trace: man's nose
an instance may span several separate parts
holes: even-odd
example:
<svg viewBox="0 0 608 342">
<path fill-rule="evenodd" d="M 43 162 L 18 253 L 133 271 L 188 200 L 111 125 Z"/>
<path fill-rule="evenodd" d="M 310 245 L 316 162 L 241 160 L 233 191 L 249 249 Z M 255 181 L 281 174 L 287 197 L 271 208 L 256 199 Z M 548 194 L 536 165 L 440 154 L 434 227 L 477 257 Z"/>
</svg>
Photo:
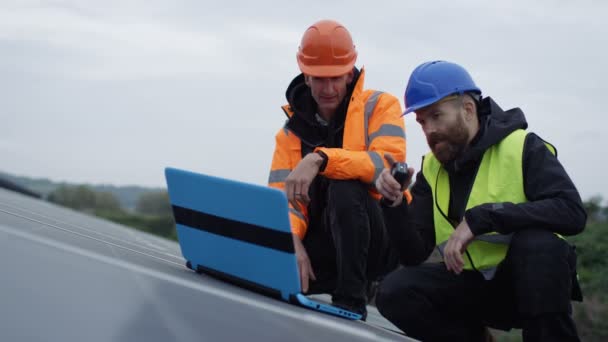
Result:
<svg viewBox="0 0 608 342">
<path fill-rule="evenodd" d="M 332 95 L 334 92 L 334 83 L 330 80 L 332 79 L 325 79 L 323 83 L 322 84 L 322 93 L 325 94 Z"/>
<path fill-rule="evenodd" d="M 426 122 L 422 125 L 423 133 L 424 131 L 425 136 L 429 137 L 432 134 L 436 132 L 436 126 L 430 123 Z"/>
</svg>

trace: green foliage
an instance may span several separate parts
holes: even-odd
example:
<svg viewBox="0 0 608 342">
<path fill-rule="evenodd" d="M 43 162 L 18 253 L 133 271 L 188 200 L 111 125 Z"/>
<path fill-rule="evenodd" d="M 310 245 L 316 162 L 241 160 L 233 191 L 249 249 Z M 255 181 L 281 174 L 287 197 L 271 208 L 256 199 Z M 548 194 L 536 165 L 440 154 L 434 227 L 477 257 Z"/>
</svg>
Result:
<svg viewBox="0 0 608 342">
<path fill-rule="evenodd" d="M 61 184 L 53 182 L 51 180 L 42 178 L 36 179 L 25 177 L 12 175 L 4 172 L 0 171 L 0 177 L 8 180 L 16 184 L 18 184 L 34 192 L 42 195 L 47 196 Z"/>
<path fill-rule="evenodd" d="M 120 202 L 122 207 L 126 210 L 131 211 L 135 211 L 137 203 L 142 194 L 150 192 L 159 192 L 163 190 L 156 188 L 148 188 L 136 186 L 122 186 L 102 185 L 98 185 L 93 188 L 97 191 L 102 191 L 109 192 L 113 194 L 118 198 Z"/>
<path fill-rule="evenodd" d="M 603 222 L 589 223 L 582 234 L 567 239 L 577 247 L 579 280 L 585 293 L 598 293 L 604 299 L 608 300 L 608 258 L 605 256 L 608 249 L 608 222 Z"/>
<path fill-rule="evenodd" d="M 141 194 L 153 191 L 162 191 L 158 188 L 148 188 L 137 186 L 124 186 L 102 185 L 84 185 L 95 192 L 107 192 L 112 194 L 119 201 L 120 205 L 123 209 L 131 211 L 135 210 L 136 204 Z M 0 171 L 0 177 L 1 177 L 41 195 L 46 198 L 58 188 L 63 186 L 74 187 L 81 184 L 72 184 L 61 182 L 54 182 L 48 179 L 42 178 L 32 178 L 13 175 Z"/>
<path fill-rule="evenodd" d="M 605 213 L 608 212 L 607 208 L 602 208 L 602 204 L 603 200 L 602 196 L 598 195 L 595 195 L 583 203 L 588 216 L 588 222 L 596 222 L 601 220 L 605 218 Z"/>
<path fill-rule="evenodd" d="M 96 210 L 95 215 L 117 223 L 156 235 L 177 241 L 177 238 L 174 221 L 172 215 L 152 216 L 135 214 L 122 211 L 114 211 Z"/>
<path fill-rule="evenodd" d="M 608 221 L 604 219 L 600 222 L 593 222 L 588 225 L 583 233 L 568 240 L 577 246 L 579 280 L 584 293 L 584 302 L 574 304 L 574 316 L 582 339 L 586 341 L 608 341 L 608 259 L 605 254 L 608 249 Z"/>
<path fill-rule="evenodd" d="M 152 191 L 150 192 L 142 193 L 139 198 L 135 209 L 137 213 L 149 215 L 158 215 L 162 216 L 171 215 L 172 211 L 167 191 Z"/>
<path fill-rule="evenodd" d="M 96 192 L 90 188 L 84 185 L 76 186 L 72 186 L 62 185 L 57 188 L 48 195 L 48 201 L 78 210 L 93 210 L 97 209 L 104 210 L 120 210 L 120 204 L 116 198 L 111 193 L 103 192 Z"/>
<path fill-rule="evenodd" d="M 88 212 L 117 223 L 164 237 L 170 239 L 177 240 L 174 223 L 166 192 L 149 192 L 151 195 L 144 197 L 143 203 L 145 215 L 129 212 L 122 209 L 119 202 L 112 193 L 95 191 L 89 187 L 81 185 L 75 186 L 61 185 L 48 195 L 48 200 L 54 203 L 71 208 L 76 210 Z"/>
</svg>

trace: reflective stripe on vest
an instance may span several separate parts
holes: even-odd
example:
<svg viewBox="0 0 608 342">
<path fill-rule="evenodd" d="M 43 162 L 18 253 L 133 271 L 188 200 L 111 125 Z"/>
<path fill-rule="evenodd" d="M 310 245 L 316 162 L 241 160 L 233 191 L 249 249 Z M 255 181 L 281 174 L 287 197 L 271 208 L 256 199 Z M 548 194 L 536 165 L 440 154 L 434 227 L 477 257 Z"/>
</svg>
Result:
<svg viewBox="0 0 608 342">
<path fill-rule="evenodd" d="M 482 204 L 510 202 L 514 204 L 528 202 L 524 191 L 523 168 L 523 150 L 527 133 L 521 129 L 513 132 L 506 137 L 502 141 L 486 150 L 476 175 L 466 206 L 466 210 Z M 450 223 L 447 216 L 450 196 L 449 177 L 446 171 L 432 153 L 428 153 L 425 157 L 423 163 L 423 174 L 431 186 L 434 204 L 434 210 L 433 214 L 437 247 L 442 255 L 445 244 L 459 222 Z M 506 255 L 512 234 L 506 235 L 495 233 L 488 233 L 476 237 L 467 248 L 465 259 L 465 269 L 470 270 L 476 269 L 482 273 L 486 279 L 492 278 L 498 265 Z M 552 145 L 546 144 L 553 154 L 557 153 Z"/>
<path fill-rule="evenodd" d="M 304 214 L 297 209 L 295 208 L 289 208 L 289 212 L 295 215 L 300 219 L 306 222 L 308 222 L 308 221 Z"/>
<path fill-rule="evenodd" d="M 367 150 L 372 142 L 375 138 L 382 136 L 387 136 L 400 137 L 405 139 L 406 136 L 403 128 L 395 125 L 389 124 L 383 124 L 379 129 L 372 133 L 369 132 L 369 122 L 372 115 L 375 109 L 380 96 L 384 93 L 376 90 L 367 100 L 365 104 L 364 113 L 364 122 L 365 142 L 365 146 Z"/>
<path fill-rule="evenodd" d="M 364 122 L 365 142 L 365 146 L 367 150 L 371 141 L 369 131 L 369 121 L 374 111 L 377 104 L 379 97 L 383 93 L 379 91 L 375 91 L 367 100 L 365 104 L 364 113 Z"/>
<path fill-rule="evenodd" d="M 371 134 L 370 133 L 368 137 L 369 145 L 376 138 L 382 136 L 391 136 L 395 137 L 406 138 L 404 130 L 400 127 L 395 125 L 389 124 L 383 124 L 378 130 Z"/>
<path fill-rule="evenodd" d="M 272 170 L 269 175 L 268 182 L 269 183 L 285 182 L 286 179 L 292 171 L 289 169 L 279 169 L 277 170 Z"/>
<path fill-rule="evenodd" d="M 371 184 L 375 184 L 376 181 L 380 174 L 384 168 L 384 165 L 382 156 L 378 152 L 372 151 L 368 151 L 367 153 L 372 161 L 372 162 L 374 166 L 374 173 Z"/>
</svg>

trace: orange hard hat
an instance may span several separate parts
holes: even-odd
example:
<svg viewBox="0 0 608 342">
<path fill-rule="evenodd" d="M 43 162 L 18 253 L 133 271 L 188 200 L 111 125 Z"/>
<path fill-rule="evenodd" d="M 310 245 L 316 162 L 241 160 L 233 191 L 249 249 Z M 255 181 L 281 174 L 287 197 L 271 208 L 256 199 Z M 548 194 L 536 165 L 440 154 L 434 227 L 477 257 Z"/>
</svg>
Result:
<svg viewBox="0 0 608 342">
<path fill-rule="evenodd" d="M 332 20 L 321 20 L 310 26 L 303 35 L 299 49 L 297 53 L 297 60 L 300 69 L 304 74 L 319 77 L 332 77 L 344 75 L 350 71 L 353 67 L 357 57 L 357 53 L 350 34 L 346 28 L 341 24 Z"/>
</svg>

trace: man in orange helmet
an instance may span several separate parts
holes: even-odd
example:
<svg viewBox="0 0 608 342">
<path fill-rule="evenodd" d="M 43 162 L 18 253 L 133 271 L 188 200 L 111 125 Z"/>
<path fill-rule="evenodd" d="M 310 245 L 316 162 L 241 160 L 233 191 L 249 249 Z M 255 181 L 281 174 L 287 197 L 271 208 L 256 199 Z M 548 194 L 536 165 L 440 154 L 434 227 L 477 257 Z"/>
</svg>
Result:
<svg viewBox="0 0 608 342">
<path fill-rule="evenodd" d="M 365 72 L 354 67 L 357 53 L 349 31 L 340 23 L 330 20 L 322 20 L 307 28 L 296 56 L 301 73 L 293 80 L 287 89 L 286 96 L 288 103 L 283 109 L 288 118 L 285 126 L 276 133 L 276 143 L 268 185 L 285 191 L 290 203 L 290 218 L 302 288 L 305 293 L 331 293 L 334 305 L 366 315 L 367 290 L 372 282 L 394 268 L 396 264 L 395 253 L 391 252 L 374 183 L 384 166 L 384 154 L 389 153 L 398 160 L 405 160 L 405 129 L 398 100 L 390 94 L 363 88 Z"/>
</svg>

